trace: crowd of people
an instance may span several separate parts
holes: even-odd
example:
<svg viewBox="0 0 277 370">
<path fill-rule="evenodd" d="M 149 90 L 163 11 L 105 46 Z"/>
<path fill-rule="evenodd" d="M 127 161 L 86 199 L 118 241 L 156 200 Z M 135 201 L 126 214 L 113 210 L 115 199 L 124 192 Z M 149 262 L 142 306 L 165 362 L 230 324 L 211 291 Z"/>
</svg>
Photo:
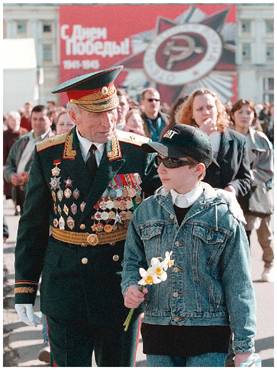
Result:
<svg viewBox="0 0 277 370">
<path fill-rule="evenodd" d="M 170 107 L 162 103 L 159 91 L 151 86 L 141 92 L 139 102 L 129 97 L 127 91 L 113 88 L 112 83 L 120 71 L 119 67 L 91 75 L 90 80 L 69 81 L 57 87 L 53 93 L 67 92 L 69 102 L 66 107 L 57 106 L 54 100 L 44 105 L 33 105 L 28 101 L 22 110 L 9 112 L 4 118 L 4 192 L 7 199 L 13 199 L 16 214 L 21 215 L 16 248 L 16 308 L 21 320 L 30 325 L 39 323 L 32 309 L 41 276 L 41 304 L 44 322 L 44 334 L 47 325 L 51 348 L 51 363 L 60 366 L 90 366 L 93 349 L 98 366 L 132 366 L 143 309 L 142 337 L 149 366 L 222 366 L 229 356 L 237 367 L 254 352 L 255 322 L 255 304 L 249 266 L 249 255 L 251 251 L 251 232 L 255 229 L 262 249 L 264 269 L 260 280 L 267 282 L 273 281 L 273 159 L 274 121 L 273 104 L 256 104 L 244 99 L 224 105 L 216 93 L 207 89 L 200 89 L 187 96 L 182 96 Z M 148 266 L 152 260 L 165 254 L 169 248 L 173 254 L 174 268 L 168 272 L 168 282 L 142 289 L 137 286 L 140 269 Z M 125 333 L 121 326 L 128 308 L 137 308 L 130 328 Z M 34 221 L 32 211 L 39 208 L 41 212 Z M 201 337 L 209 338 L 206 342 L 196 341 Z M 241 277 L 234 282 L 234 273 Z M 48 343 L 48 334 L 43 338 Z"/>
</svg>

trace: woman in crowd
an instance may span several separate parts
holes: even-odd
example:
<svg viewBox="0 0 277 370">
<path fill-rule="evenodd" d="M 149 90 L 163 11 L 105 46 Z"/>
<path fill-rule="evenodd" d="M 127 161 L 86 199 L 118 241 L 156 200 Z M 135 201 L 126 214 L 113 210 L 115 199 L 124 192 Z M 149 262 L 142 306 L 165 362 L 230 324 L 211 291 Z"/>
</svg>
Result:
<svg viewBox="0 0 277 370">
<path fill-rule="evenodd" d="M 272 223 L 273 203 L 273 193 L 272 189 L 273 173 L 273 148 L 271 143 L 265 134 L 254 129 L 255 123 L 257 116 L 253 102 L 241 99 L 233 105 L 231 112 L 231 118 L 234 124 L 235 130 L 244 135 L 246 139 L 248 153 L 249 155 L 251 170 L 253 180 L 250 192 L 242 199 L 241 203 L 245 216 L 247 222 L 246 229 L 249 239 L 252 230 L 257 229 L 258 240 L 263 250 L 264 269 L 262 276 L 262 281 L 273 281 L 273 235 L 271 227 Z"/>
<path fill-rule="evenodd" d="M 57 117 L 56 126 L 56 133 L 57 135 L 66 133 L 70 131 L 75 125 L 72 121 L 68 115 L 66 111 L 61 111 Z"/>
<path fill-rule="evenodd" d="M 141 116 L 141 113 L 139 109 L 130 109 L 127 114 L 126 117 L 126 123 L 124 129 L 124 131 L 128 131 L 131 132 L 144 136 L 146 136 L 144 130 L 144 122 Z"/>
<path fill-rule="evenodd" d="M 175 120 L 179 123 L 186 124 L 198 127 L 204 132 L 209 135 L 212 144 L 214 157 L 218 165 L 212 163 L 207 170 L 204 181 L 216 188 L 224 189 L 234 194 L 238 197 L 246 195 L 250 189 L 251 185 L 251 179 L 248 155 L 246 148 L 246 141 L 244 136 L 229 128 L 228 127 L 229 123 L 225 108 L 216 94 L 207 89 L 200 89 L 192 93 L 177 112 Z"/>
</svg>

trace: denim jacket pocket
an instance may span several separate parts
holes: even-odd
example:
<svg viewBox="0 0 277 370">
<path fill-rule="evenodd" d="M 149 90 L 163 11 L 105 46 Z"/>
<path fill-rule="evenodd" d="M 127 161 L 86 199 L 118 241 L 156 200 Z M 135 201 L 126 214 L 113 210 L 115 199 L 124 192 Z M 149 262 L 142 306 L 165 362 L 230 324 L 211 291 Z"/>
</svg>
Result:
<svg viewBox="0 0 277 370">
<path fill-rule="evenodd" d="M 199 266 L 199 263 L 205 265 L 210 266 L 211 272 L 214 276 L 216 278 L 219 272 L 217 268 L 218 263 L 222 252 L 225 246 L 228 235 L 226 230 L 220 229 L 222 230 L 217 230 L 200 225 L 194 225 L 192 233 L 194 238 L 194 248 L 197 252 L 198 257 L 196 262 Z"/>
<path fill-rule="evenodd" d="M 147 261 L 149 264 L 152 257 L 157 257 L 161 256 L 162 252 L 161 247 L 161 236 L 163 229 L 163 225 L 159 223 L 154 223 L 150 224 L 145 224 L 141 226 L 141 239 L 144 245 Z"/>
</svg>

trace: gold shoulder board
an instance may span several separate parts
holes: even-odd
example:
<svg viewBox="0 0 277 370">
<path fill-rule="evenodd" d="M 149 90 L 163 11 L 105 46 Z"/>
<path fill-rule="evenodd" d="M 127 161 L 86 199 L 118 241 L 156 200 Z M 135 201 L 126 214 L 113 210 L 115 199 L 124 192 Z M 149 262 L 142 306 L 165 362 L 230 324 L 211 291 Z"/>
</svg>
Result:
<svg viewBox="0 0 277 370">
<path fill-rule="evenodd" d="M 150 142 L 151 140 L 150 138 L 130 132 L 120 130 L 116 130 L 116 135 L 119 141 L 133 144 L 139 146 L 140 146 L 143 144 Z"/>
<path fill-rule="evenodd" d="M 41 151 L 45 149 L 56 145 L 61 144 L 65 142 L 68 134 L 67 133 L 65 134 L 57 135 L 45 140 L 41 142 L 36 145 L 37 147 L 37 151 Z"/>
</svg>

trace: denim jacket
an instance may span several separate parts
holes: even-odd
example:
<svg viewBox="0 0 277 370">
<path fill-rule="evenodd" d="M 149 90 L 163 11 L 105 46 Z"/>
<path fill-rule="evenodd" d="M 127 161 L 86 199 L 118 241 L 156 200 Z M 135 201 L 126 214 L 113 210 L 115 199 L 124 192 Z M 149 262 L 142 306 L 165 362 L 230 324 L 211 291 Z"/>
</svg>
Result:
<svg viewBox="0 0 277 370">
<path fill-rule="evenodd" d="M 149 324 L 168 325 L 203 326 L 230 325 L 234 337 L 233 348 L 235 353 L 241 352 L 254 351 L 255 321 L 255 300 L 249 265 L 249 246 L 243 224 L 232 215 L 226 202 L 217 196 L 216 191 L 207 184 L 202 183 L 204 189 L 202 194 L 186 214 L 180 226 L 178 225 L 172 202 L 171 194 L 162 187 L 158 189 L 154 195 L 144 200 L 135 212 L 134 217 L 129 226 L 125 247 L 121 288 L 123 294 L 130 285 L 136 284 L 140 280 L 139 267 L 148 268 L 152 257 L 164 257 L 166 251 L 173 251 L 174 266 L 167 270 L 168 275 L 167 280 L 156 285 L 148 286 L 148 293 L 144 302 L 144 322 Z"/>
</svg>

